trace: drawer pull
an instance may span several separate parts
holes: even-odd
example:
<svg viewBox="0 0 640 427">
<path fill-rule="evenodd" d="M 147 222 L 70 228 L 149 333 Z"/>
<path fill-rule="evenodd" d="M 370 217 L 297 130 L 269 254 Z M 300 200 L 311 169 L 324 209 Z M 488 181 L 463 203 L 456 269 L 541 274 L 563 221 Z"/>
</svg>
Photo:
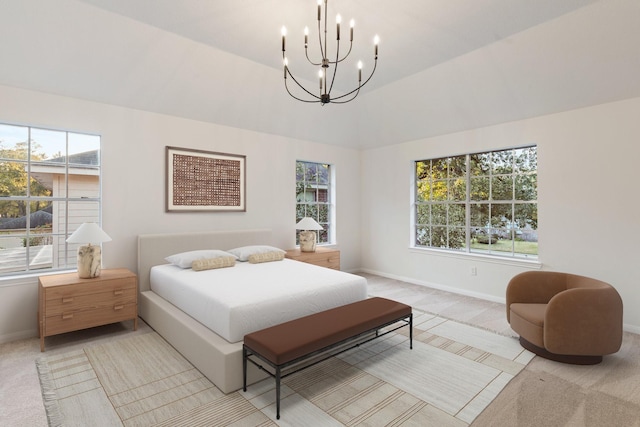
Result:
<svg viewBox="0 0 640 427">
<path fill-rule="evenodd" d="M 68 320 L 73 318 L 73 313 L 63 313 L 62 315 L 62 319 L 64 320 Z"/>
<path fill-rule="evenodd" d="M 64 304 L 73 302 L 74 297 L 63 297 L 62 299 L 62 303 Z"/>
<path fill-rule="evenodd" d="M 123 294 L 124 293 L 122 289 L 117 289 L 119 290 L 114 290 L 114 296 L 118 296 Z"/>
<path fill-rule="evenodd" d="M 118 304 L 120 305 L 114 305 L 114 307 L 113 307 L 115 311 L 121 310 L 125 307 L 124 306 L 123 304 Z"/>
</svg>

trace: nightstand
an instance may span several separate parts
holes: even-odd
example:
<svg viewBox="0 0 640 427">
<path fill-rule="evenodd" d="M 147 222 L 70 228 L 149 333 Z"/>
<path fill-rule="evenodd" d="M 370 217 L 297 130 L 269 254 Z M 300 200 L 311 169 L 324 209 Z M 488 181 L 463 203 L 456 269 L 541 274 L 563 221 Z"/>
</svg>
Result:
<svg viewBox="0 0 640 427">
<path fill-rule="evenodd" d="M 39 291 L 38 320 L 41 351 L 44 351 L 44 337 L 132 319 L 134 323 L 132 329 L 137 330 L 137 275 L 126 269 L 107 269 L 102 271 L 100 276 L 96 278 L 84 279 L 79 278 L 77 273 L 68 273 L 43 276 L 39 277 Z"/>
<path fill-rule="evenodd" d="M 315 252 L 301 252 L 299 248 L 286 251 L 285 257 L 291 259 L 316 265 L 333 269 L 340 270 L 340 250 L 318 246 Z"/>
</svg>

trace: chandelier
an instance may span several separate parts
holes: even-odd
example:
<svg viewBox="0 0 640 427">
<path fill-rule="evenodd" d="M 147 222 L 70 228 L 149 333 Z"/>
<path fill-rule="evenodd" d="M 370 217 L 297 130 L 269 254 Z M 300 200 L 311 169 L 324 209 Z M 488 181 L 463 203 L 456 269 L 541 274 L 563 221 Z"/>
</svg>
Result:
<svg viewBox="0 0 640 427">
<path fill-rule="evenodd" d="M 336 15 L 336 39 L 335 60 L 330 60 L 327 41 L 327 0 L 318 0 L 317 17 L 318 37 L 321 59 L 316 62 L 309 57 L 308 46 L 309 29 L 305 26 L 304 33 L 304 46 L 306 58 L 312 65 L 320 67 L 318 72 L 319 90 L 317 95 L 303 86 L 290 72 L 288 59 L 285 54 L 286 27 L 282 26 L 282 49 L 285 87 L 290 96 L 302 102 L 326 104 L 330 103 L 343 104 L 351 101 L 357 97 L 361 88 L 368 83 L 376 70 L 378 55 L 378 47 L 379 39 L 377 34 L 374 39 L 374 65 L 371 73 L 366 80 L 362 83 L 362 62 L 358 61 L 358 84 L 356 88 L 342 95 L 332 98 L 331 93 L 337 73 L 338 65 L 348 57 L 352 50 L 354 30 L 354 20 L 350 20 L 349 43 L 349 48 L 344 56 L 340 58 L 340 46 L 341 38 L 340 29 L 341 19 L 340 15 Z M 293 94 L 288 83 L 288 76 L 300 88 L 294 90 L 300 92 L 299 96 Z M 322 32 L 322 3 L 324 3 L 324 36 Z M 332 74 L 329 80 L 327 74 Z M 332 66 L 334 71 L 329 71 Z"/>
</svg>

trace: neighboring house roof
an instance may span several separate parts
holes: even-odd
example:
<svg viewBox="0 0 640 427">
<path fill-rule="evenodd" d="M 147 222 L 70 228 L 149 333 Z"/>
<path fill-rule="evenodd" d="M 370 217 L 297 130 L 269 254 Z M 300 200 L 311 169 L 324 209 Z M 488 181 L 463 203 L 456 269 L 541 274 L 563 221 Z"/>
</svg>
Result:
<svg viewBox="0 0 640 427">
<path fill-rule="evenodd" d="M 53 176 L 64 173 L 65 162 L 67 161 L 67 156 L 60 156 L 33 163 L 31 168 L 32 176 L 40 182 L 45 188 L 52 189 Z M 99 170 L 95 166 L 99 166 L 99 150 L 93 150 L 74 154 L 68 156 L 69 164 L 69 175 L 99 175 Z"/>
<path fill-rule="evenodd" d="M 93 150 L 85 152 L 73 154 L 68 156 L 70 164 L 95 165 L 99 165 L 99 150 Z M 66 156 L 62 156 L 45 160 L 46 162 L 61 163 L 66 163 Z"/>
</svg>

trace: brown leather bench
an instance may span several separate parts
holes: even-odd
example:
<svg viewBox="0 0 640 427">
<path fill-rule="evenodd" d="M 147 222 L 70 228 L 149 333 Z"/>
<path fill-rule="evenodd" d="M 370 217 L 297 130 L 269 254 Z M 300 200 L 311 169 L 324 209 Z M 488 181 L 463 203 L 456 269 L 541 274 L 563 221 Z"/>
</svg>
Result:
<svg viewBox="0 0 640 427">
<path fill-rule="evenodd" d="M 375 297 L 338 307 L 280 324 L 245 335 L 243 349 L 243 391 L 247 390 L 247 361 L 252 363 L 276 379 L 276 418 L 280 419 L 280 380 L 285 377 L 376 338 L 408 325 L 409 329 L 409 344 L 412 349 L 412 310 L 410 306 L 384 298 Z M 381 333 L 378 330 L 402 321 L 399 326 Z M 259 362 L 261 361 L 270 366 L 271 370 L 265 369 Z M 285 368 L 292 369 L 283 375 Z M 312 358 L 312 363 L 302 363 Z"/>
</svg>

